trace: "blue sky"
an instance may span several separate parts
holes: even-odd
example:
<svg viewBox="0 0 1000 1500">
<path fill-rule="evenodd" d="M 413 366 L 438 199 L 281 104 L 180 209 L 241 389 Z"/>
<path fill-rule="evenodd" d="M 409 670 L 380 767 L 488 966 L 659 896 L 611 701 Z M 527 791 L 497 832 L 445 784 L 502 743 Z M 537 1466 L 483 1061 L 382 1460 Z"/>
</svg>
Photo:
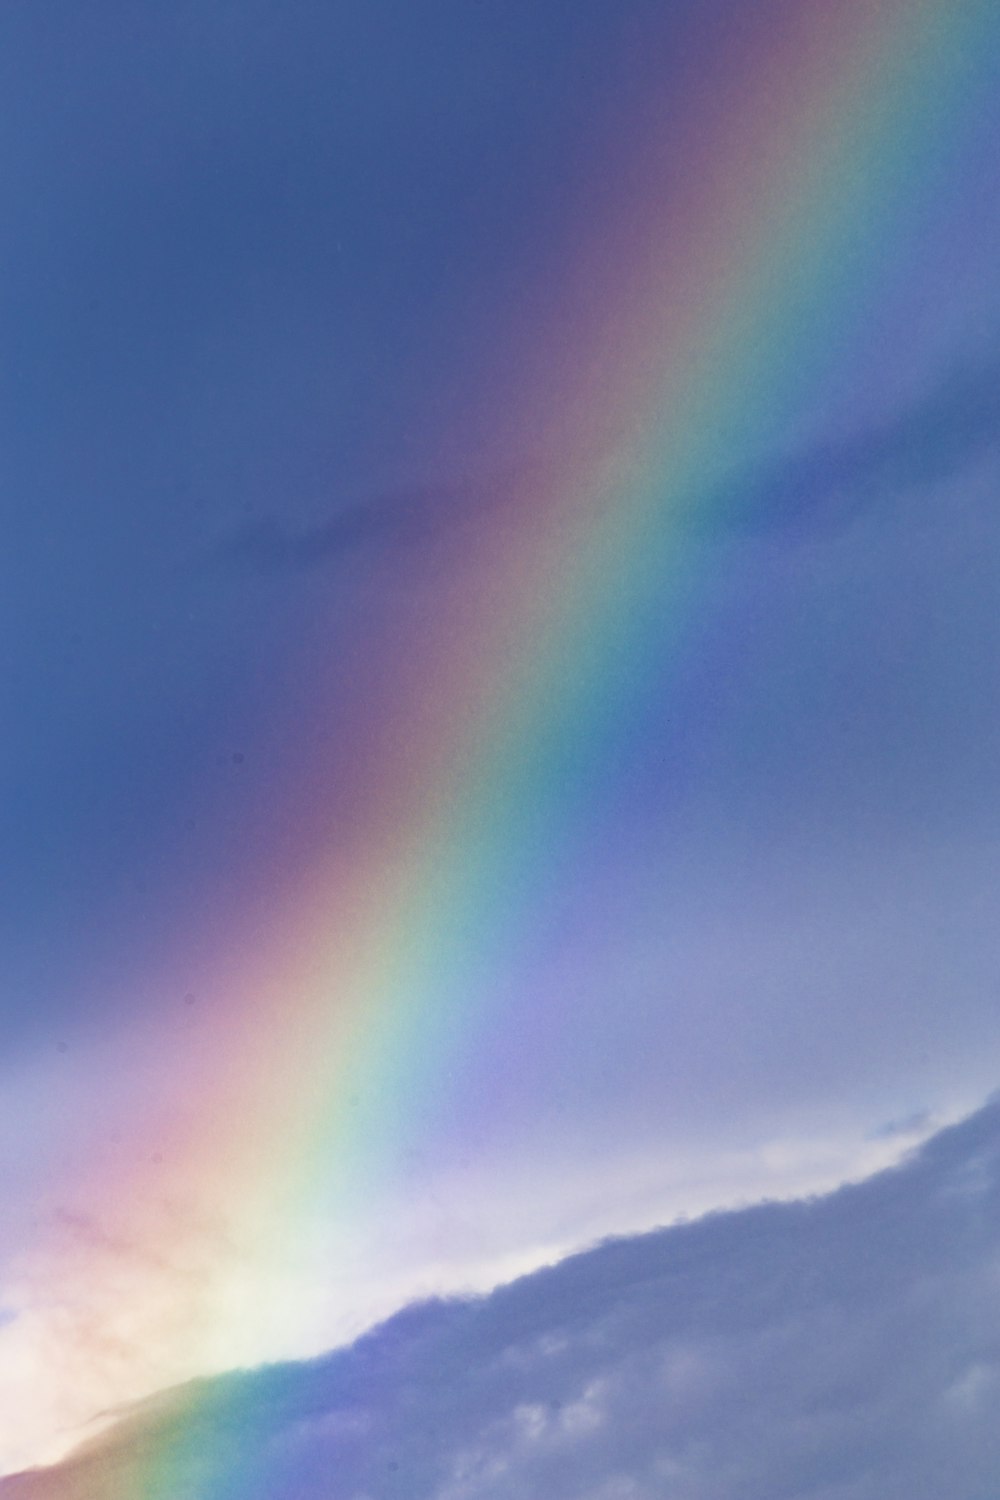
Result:
<svg viewBox="0 0 1000 1500">
<path fill-rule="evenodd" d="M 7 209 L 1 233 L 0 506 L 0 1306 L 20 1287 L 35 1231 L 95 1140 L 137 1118 L 183 999 L 159 979 L 202 961 L 190 916 L 219 929 L 261 848 L 273 785 L 312 754 L 310 704 L 320 675 L 334 712 L 327 804 L 287 830 L 288 847 L 351 839 L 364 733 L 407 670 L 410 635 L 462 598 L 466 542 L 525 525 L 536 475 L 553 459 L 490 404 L 489 359 L 516 369 L 557 299 L 575 192 L 653 79 L 666 116 L 695 78 L 720 113 L 711 60 L 747 22 L 738 3 L 340 3 L 12 3 L 0 14 L 0 172 Z M 1000 753 L 1000 427 L 998 134 L 989 108 L 979 111 L 916 231 L 893 245 L 892 275 L 826 380 L 804 380 L 802 401 L 767 448 L 720 454 L 721 491 L 677 546 L 702 581 L 697 622 L 623 731 L 571 879 L 539 917 L 539 943 L 496 975 L 489 1072 L 448 1078 L 404 1177 L 382 1184 L 344 1244 L 340 1300 L 316 1324 L 324 1348 L 418 1294 L 486 1286 L 599 1239 L 706 1209 L 833 1187 L 979 1106 L 1000 1081 L 997 758 Z M 652 1495 L 658 1451 L 647 1411 L 643 1468 L 614 1490 L 629 1422 L 615 1405 L 645 1358 L 623 1322 L 614 1371 L 579 1360 L 570 1405 L 601 1389 L 602 1420 L 559 1456 L 551 1420 L 513 1390 L 473 1413 L 446 1410 L 440 1454 L 421 1452 L 441 1499 Z M 989 1113 L 899 1176 L 807 1210 L 714 1222 L 752 1283 L 757 1227 L 780 1248 L 830 1222 L 831 1286 L 862 1253 L 861 1204 L 887 1215 L 896 1186 L 924 1227 L 972 1203 L 946 1186 L 944 1158 L 996 1130 Z M 796 1467 L 827 1442 L 782 1433 L 774 1453 L 746 1456 L 757 1492 L 692 1461 L 683 1500 L 784 1492 L 830 1500 L 921 1494 L 914 1452 L 929 1394 L 887 1383 L 883 1469 L 823 1485 Z M 965 1449 L 944 1417 L 935 1463 L 965 1453 L 955 1500 L 986 1495 L 989 1442 L 974 1392 L 992 1390 L 994 1352 L 952 1351 L 941 1312 L 919 1324 L 916 1359 L 943 1363 L 935 1401 L 968 1380 Z M 817 1339 L 844 1338 L 845 1381 L 879 1381 L 852 1292 L 839 1286 L 791 1338 L 781 1387 L 763 1387 L 751 1420 L 770 1421 Z M 598 1253 L 467 1315 L 443 1306 L 415 1317 L 415 1359 L 431 1359 L 435 1328 L 468 1316 L 469 1360 L 496 1356 L 500 1333 L 476 1331 L 532 1300 L 584 1273 L 612 1309 L 620 1290 Z M 715 1343 L 741 1339 L 741 1297 L 715 1289 L 711 1246 L 700 1269 Z M 0 1468 L 24 1461 L 28 1405 L 0 1436 Z M 441 1477 L 464 1443 L 486 1467 L 466 1491 Z M 353 1438 L 359 1494 L 396 1494 Z M 921 1270 L 894 1240 L 883 1254 L 918 1299 Z M 943 1228 L 937 1276 L 962 1278 L 959 1241 Z M 751 1329 L 748 1382 L 784 1333 Z M 706 1420 L 727 1424 L 732 1407 L 705 1373 Z M 255 1341 L 247 1362 L 314 1351 Z M 833 1445 L 876 1442 L 830 1420 Z M 31 1452 L 50 1452 L 46 1414 L 32 1427 Z M 511 1478 L 482 1478 L 505 1443 Z M 15 1393 L 19 1344 L 0 1386 Z"/>
</svg>

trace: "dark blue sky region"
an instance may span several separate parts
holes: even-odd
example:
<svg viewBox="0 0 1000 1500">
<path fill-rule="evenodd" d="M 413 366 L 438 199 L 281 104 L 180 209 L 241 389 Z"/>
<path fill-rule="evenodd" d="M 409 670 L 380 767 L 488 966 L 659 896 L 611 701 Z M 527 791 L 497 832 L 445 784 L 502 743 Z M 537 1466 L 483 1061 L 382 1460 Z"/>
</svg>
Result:
<svg viewBox="0 0 1000 1500">
<path fill-rule="evenodd" d="M 437 406 L 509 290 L 510 266 L 529 264 L 596 68 L 586 41 L 586 6 L 571 25 L 581 60 L 566 57 L 566 19 L 514 6 L 476 16 L 457 4 L 421 16 L 404 6 L 245 6 L 238 17 L 219 7 L 102 6 L 95 11 L 12 5 L 0 21 L 8 147 L 5 169 L 3 434 L 5 538 L 2 597 L 5 667 L 2 911 L 8 1037 L 38 1013 L 73 1008 L 69 976 L 110 960 L 99 933 L 155 925 L 163 908 L 162 860 L 212 861 L 204 808 L 233 798 L 229 751 L 259 732 L 259 704 L 277 689 L 285 652 L 305 609 L 327 606 L 328 587 L 265 593 L 199 567 L 207 554 L 274 525 L 319 529 L 389 490 L 456 482 L 432 457 Z"/>
</svg>

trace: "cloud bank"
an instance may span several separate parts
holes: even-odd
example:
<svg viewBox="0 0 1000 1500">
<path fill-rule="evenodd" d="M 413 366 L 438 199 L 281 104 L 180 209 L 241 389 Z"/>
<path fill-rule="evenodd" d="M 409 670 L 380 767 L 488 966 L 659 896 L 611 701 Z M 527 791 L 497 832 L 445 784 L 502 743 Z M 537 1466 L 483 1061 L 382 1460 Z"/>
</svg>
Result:
<svg viewBox="0 0 1000 1500">
<path fill-rule="evenodd" d="M 431 1303 L 407 1309 L 348 1349 L 314 1362 L 270 1368 L 185 1387 L 153 1402 L 67 1464 L 0 1481 L 0 1500 L 162 1500 L 182 1492 L 190 1500 L 233 1494 L 253 1500 L 663 1500 L 995 1500 L 1000 1454 L 1000 1101 L 937 1135 L 901 1166 L 821 1199 L 732 1212 L 599 1246 L 479 1299 Z"/>
</svg>

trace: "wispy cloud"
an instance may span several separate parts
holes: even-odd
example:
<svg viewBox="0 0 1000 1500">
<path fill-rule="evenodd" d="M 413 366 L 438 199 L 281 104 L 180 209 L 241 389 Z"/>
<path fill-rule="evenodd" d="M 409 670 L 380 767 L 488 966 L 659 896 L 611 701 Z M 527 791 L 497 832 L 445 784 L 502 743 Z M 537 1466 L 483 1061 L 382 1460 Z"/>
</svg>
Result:
<svg viewBox="0 0 1000 1500">
<path fill-rule="evenodd" d="M 981 1500 L 995 1482 L 995 1419 L 1000 1390 L 1000 1304 L 995 1291 L 1000 1235 L 1000 1103 L 939 1134 L 903 1166 L 820 1200 L 755 1208 L 604 1245 L 479 1299 L 411 1307 L 344 1352 L 305 1365 L 277 1367 L 186 1387 L 146 1407 L 72 1463 L 0 1482 L 0 1500 L 110 1500 L 137 1492 L 161 1500 L 180 1491 L 197 1500 L 238 1491 L 247 1500 L 371 1497 L 380 1500 L 661 1500 L 664 1493 L 697 1500 L 793 1495 L 829 1499 Z M 160 1489 L 149 1479 L 151 1459 L 170 1450 Z"/>
<path fill-rule="evenodd" d="M 515 492 L 511 480 L 495 480 L 464 484 L 415 484 L 346 505 L 316 525 L 296 527 L 272 515 L 245 522 L 219 543 L 208 560 L 217 567 L 261 575 L 304 572 L 331 563 L 349 554 L 371 550 L 404 548 L 433 540 L 481 517 L 512 498 Z"/>
<path fill-rule="evenodd" d="M 840 529 L 873 503 L 948 479 L 989 452 L 1000 449 L 1000 361 L 974 363 L 952 374 L 924 399 L 898 415 L 847 438 L 823 444 L 724 487 L 707 512 L 714 522 L 751 535 L 777 532 L 807 535 Z"/>
</svg>

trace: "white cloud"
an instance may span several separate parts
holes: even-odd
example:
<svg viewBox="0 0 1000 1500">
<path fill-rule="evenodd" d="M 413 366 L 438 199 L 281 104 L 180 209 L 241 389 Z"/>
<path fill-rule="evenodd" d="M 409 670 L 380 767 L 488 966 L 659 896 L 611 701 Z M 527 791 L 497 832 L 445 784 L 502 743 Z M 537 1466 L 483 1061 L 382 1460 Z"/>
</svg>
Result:
<svg viewBox="0 0 1000 1500">
<path fill-rule="evenodd" d="M 205 1383 L 149 1407 L 74 1463 L 0 1482 L 0 1500 L 89 1500 L 142 1473 L 172 1433 L 190 1431 L 192 1402 L 201 1426 L 182 1473 L 164 1466 L 164 1489 L 142 1491 L 157 1500 L 182 1489 L 191 1500 L 212 1500 L 235 1484 L 244 1500 L 398 1500 L 796 1500 L 986 1500 L 994 1494 L 1000 1457 L 995 1408 L 1000 1376 L 1000 1113 L 999 1102 L 934 1137 L 905 1164 L 824 1198 L 743 1210 L 599 1246 L 478 1299 L 412 1306 L 346 1350 L 313 1363 L 275 1367 Z"/>
</svg>

